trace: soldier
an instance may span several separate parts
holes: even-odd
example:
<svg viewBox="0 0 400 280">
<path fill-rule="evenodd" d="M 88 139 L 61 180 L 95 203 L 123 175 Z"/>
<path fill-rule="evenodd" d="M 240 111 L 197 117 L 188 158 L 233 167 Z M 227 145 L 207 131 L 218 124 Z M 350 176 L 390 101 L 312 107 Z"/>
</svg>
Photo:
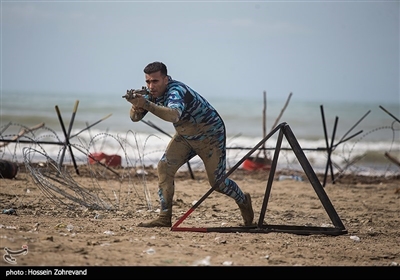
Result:
<svg viewBox="0 0 400 280">
<path fill-rule="evenodd" d="M 144 70 L 148 94 L 135 94 L 135 98 L 126 98 L 132 105 L 130 112 L 130 117 L 133 122 L 138 122 L 149 112 L 163 120 L 172 123 L 176 132 L 169 143 L 165 152 L 158 163 L 158 193 L 161 205 L 159 217 L 148 222 L 142 222 L 137 226 L 146 227 L 171 227 L 172 204 L 175 186 L 174 179 L 176 173 L 180 167 L 192 158 L 197 155 L 203 160 L 210 186 L 214 186 L 218 181 L 218 185 L 215 190 L 234 199 L 239 207 L 245 226 L 253 225 L 254 214 L 250 194 L 243 192 L 234 180 L 227 178 L 221 181 L 226 173 L 226 135 L 224 122 L 219 114 L 206 99 L 187 85 L 168 76 L 166 64 L 159 62 L 154 62 L 147 65 Z"/>
</svg>

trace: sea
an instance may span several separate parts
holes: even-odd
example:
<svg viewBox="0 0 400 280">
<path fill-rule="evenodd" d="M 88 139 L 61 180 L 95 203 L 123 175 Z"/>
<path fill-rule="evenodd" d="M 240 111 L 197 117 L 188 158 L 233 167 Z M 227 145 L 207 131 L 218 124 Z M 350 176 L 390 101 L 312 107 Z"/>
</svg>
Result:
<svg viewBox="0 0 400 280">
<path fill-rule="evenodd" d="M 400 173 L 400 107 L 399 103 L 375 102 L 354 102 L 332 101 L 326 102 L 298 100 L 293 93 L 279 99 L 270 99 L 260 92 L 259 98 L 204 96 L 218 111 L 225 123 L 227 136 L 227 169 L 233 171 L 237 168 L 243 168 L 244 161 L 250 157 L 271 159 L 278 152 L 278 169 L 301 171 L 302 167 L 291 147 L 293 140 L 299 144 L 307 160 L 315 172 L 356 173 L 361 175 L 380 176 L 392 176 Z M 3 91 L 1 96 L 0 115 L 0 158 L 23 162 L 41 161 L 50 158 L 66 164 L 73 162 L 87 163 L 88 154 L 99 153 L 121 156 L 123 166 L 156 166 L 174 132 L 173 125 L 149 114 L 142 121 L 132 122 L 129 117 L 130 104 L 122 96 L 126 93 L 63 93 L 53 92 L 43 93 L 11 92 Z M 201 160 L 197 156 L 179 170 L 196 169 L 204 169 Z M 277 141 L 280 129 L 273 129 L 277 127 L 289 127 L 293 134 L 290 142 L 284 134 L 281 143 Z"/>
</svg>

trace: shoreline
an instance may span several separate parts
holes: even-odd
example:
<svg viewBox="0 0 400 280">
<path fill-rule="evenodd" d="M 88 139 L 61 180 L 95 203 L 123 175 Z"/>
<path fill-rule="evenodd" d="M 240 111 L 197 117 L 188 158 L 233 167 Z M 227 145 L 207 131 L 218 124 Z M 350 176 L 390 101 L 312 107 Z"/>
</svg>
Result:
<svg viewBox="0 0 400 280">
<path fill-rule="evenodd" d="M 165 133 L 158 132 L 152 127 L 146 126 L 144 127 L 155 132 L 139 133 L 129 130 L 120 135 L 116 131 L 109 132 L 95 128 L 77 131 L 76 129 L 72 130 L 70 141 L 74 151 L 74 159 L 82 165 L 88 160 L 87 153 L 99 150 L 109 155 L 116 154 L 124 158 L 122 162 L 123 166 L 137 166 L 138 161 L 142 166 L 152 166 L 156 167 L 157 163 L 170 139 Z M 355 143 L 352 139 L 335 147 L 330 156 L 335 172 L 346 174 L 350 173 L 377 176 L 394 176 L 400 173 L 399 163 L 394 162 L 391 158 L 400 159 L 400 148 L 393 139 L 384 143 L 363 140 Z M 23 147 L 36 148 L 46 157 L 57 159 L 60 155 L 64 137 L 61 132 L 51 130 L 44 125 L 24 129 L 32 129 L 32 131 L 26 131 L 20 138 L 17 133 L 12 135 L 6 134 L 9 129 L 5 129 L 3 138 L 10 139 L 17 137 L 16 141 L 30 141 L 30 143 L 18 142 L 12 143 L 0 142 L 3 159 L 11 158 L 22 163 L 24 159 L 22 152 Z M 326 168 L 328 155 L 325 140 L 321 139 L 316 141 L 297 139 L 304 153 L 316 172 L 323 173 Z M 227 169 L 234 165 L 260 142 L 263 138 L 258 139 L 241 135 L 237 135 L 227 139 Z M 281 148 L 277 168 L 282 169 L 301 170 L 296 157 L 285 139 Z M 271 138 L 261 147 L 254 152 L 252 156 L 261 153 L 270 155 L 276 148 L 272 146 L 275 140 Z M 190 162 L 194 169 L 202 169 L 202 162 L 196 156 Z M 72 163 L 72 159 L 68 150 L 65 154 L 64 162 Z M 51 145 L 41 144 L 41 141 L 52 143 Z M 386 155 L 390 153 L 391 159 Z"/>
</svg>

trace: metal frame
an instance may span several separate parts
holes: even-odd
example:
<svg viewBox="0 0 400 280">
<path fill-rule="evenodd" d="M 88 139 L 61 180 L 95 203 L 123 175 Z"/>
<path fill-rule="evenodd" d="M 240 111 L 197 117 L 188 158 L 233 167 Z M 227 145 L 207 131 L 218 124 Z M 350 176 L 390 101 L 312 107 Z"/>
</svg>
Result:
<svg viewBox="0 0 400 280">
<path fill-rule="evenodd" d="M 234 166 L 200 199 L 171 227 L 171 231 L 209 232 L 239 232 L 258 233 L 281 232 L 305 235 L 315 234 L 340 235 L 348 233 L 325 191 L 299 144 L 296 138 L 288 124 L 284 122 L 277 126 Z M 217 187 L 222 182 L 235 170 L 255 151 L 265 143 L 276 131 L 279 131 L 277 142 L 274 155 L 272 162 L 264 198 L 258 222 L 255 226 L 233 227 L 206 227 L 198 228 L 178 227 Z M 265 223 L 265 215 L 267 208 L 269 198 L 271 191 L 282 142 L 283 136 L 285 136 L 310 182 L 331 220 L 333 227 L 300 226 L 282 225 L 276 225 Z"/>
</svg>

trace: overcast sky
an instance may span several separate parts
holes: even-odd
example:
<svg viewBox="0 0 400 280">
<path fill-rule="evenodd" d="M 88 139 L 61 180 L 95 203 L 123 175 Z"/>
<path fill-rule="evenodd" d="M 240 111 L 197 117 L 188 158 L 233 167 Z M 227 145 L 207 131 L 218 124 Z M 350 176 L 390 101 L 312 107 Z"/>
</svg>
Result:
<svg viewBox="0 0 400 280">
<path fill-rule="evenodd" d="M 1 91 L 27 91 L 37 94 L 41 92 L 123 93 L 129 88 L 138 88 L 144 85 L 143 69 L 147 63 L 158 60 L 166 64 L 172 77 L 188 84 L 200 93 L 214 94 L 222 97 L 237 96 L 259 96 L 266 89 L 270 98 L 281 97 L 285 100 L 291 91 L 297 99 L 330 101 L 335 100 L 400 102 L 399 79 L 399 21 L 400 5 L 398 1 L 121 1 L 1 1 Z"/>
</svg>

